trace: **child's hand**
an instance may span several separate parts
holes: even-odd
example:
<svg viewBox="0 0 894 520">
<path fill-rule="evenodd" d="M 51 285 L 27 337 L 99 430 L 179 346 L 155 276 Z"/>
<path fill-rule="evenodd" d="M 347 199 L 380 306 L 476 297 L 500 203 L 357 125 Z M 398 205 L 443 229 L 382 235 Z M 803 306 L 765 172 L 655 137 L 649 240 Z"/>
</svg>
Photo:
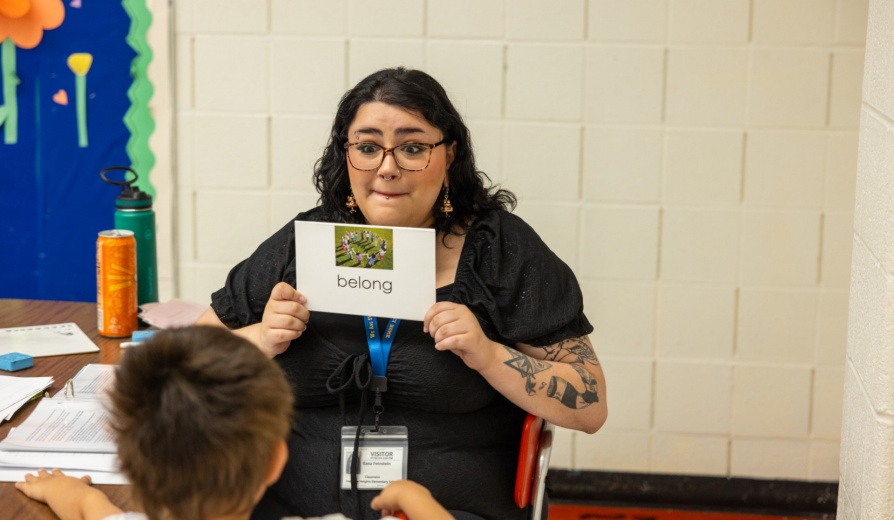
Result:
<svg viewBox="0 0 894 520">
<path fill-rule="evenodd" d="M 420 484 L 407 480 L 399 480 L 390 483 L 371 502 L 371 508 L 381 512 L 383 516 L 396 516 L 400 518 L 409 518 L 409 520 L 450 520 L 454 519 L 432 496 L 429 490 Z"/>
<path fill-rule="evenodd" d="M 97 489 L 91 487 L 91 478 L 86 475 L 80 478 L 68 476 L 58 469 L 53 469 L 51 473 L 44 469 L 39 469 L 36 476 L 29 473 L 24 476 L 25 481 L 15 483 L 15 487 L 31 498 L 46 503 L 61 520 L 99 520 L 122 512 L 118 507 L 111 503 L 106 495 Z"/>
<path fill-rule="evenodd" d="M 405 480 L 392 482 L 384 488 L 378 496 L 374 497 L 370 504 L 372 509 L 380 511 L 383 516 L 392 516 L 397 512 L 402 511 L 406 504 L 421 497 L 431 497 L 430 492 L 422 486 L 414 482 Z"/>
<path fill-rule="evenodd" d="M 51 473 L 44 469 L 39 469 L 36 476 L 28 472 L 24 477 L 25 481 L 15 483 L 15 487 L 31 498 L 46 503 L 47 497 L 52 495 L 73 493 L 74 494 L 81 493 L 83 488 L 88 488 L 91 483 L 90 477 L 86 475 L 80 478 L 66 476 L 60 469 L 53 469 Z"/>
</svg>

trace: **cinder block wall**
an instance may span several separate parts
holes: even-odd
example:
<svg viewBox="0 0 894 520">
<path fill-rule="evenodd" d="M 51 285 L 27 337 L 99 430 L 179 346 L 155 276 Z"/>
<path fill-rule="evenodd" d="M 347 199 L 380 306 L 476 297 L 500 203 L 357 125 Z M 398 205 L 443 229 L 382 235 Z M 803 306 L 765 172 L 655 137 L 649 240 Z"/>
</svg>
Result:
<svg viewBox="0 0 894 520">
<path fill-rule="evenodd" d="M 552 465 L 563 468 L 822 480 L 837 480 L 861 84 L 868 0 L 326 0 L 182 0 L 175 2 L 176 122 L 176 295 L 204 303 L 223 282 L 228 269 L 298 212 L 315 204 L 310 171 L 324 144 L 337 101 L 345 90 L 368 73 L 385 66 L 403 65 L 428 71 L 443 82 L 472 128 L 480 167 L 519 196 L 518 211 L 577 273 L 586 294 L 586 311 L 597 329 L 592 336 L 607 375 L 611 413 L 606 427 L 594 436 L 560 430 Z"/>
<path fill-rule="evenodd" d="M 844 383 L 844 400 L 838 518 L 844 520 L 890 518 L 894 509 L 894 210 L 894 69 L 894 2 L 887 0 L 871 0 L 866 48 L 866 68 L 861 119 L 855 219 L 853 241 L 853 281 L 850 293 L 850 313 Z"/>
</svg>

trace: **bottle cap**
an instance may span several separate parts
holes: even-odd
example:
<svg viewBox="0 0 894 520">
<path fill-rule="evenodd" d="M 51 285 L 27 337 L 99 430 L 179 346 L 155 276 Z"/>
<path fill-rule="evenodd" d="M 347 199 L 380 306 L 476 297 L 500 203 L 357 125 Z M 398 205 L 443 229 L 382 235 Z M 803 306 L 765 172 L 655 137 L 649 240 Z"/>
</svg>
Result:
<svg viewBox="0 0 894 520">
<path fill-rule="evenodd" d="M 152 208 L 152 196 L 136 187 L 127 187 L 116 199 L 116 207 L 120 209 L 135 209 Z"/>
</svg>

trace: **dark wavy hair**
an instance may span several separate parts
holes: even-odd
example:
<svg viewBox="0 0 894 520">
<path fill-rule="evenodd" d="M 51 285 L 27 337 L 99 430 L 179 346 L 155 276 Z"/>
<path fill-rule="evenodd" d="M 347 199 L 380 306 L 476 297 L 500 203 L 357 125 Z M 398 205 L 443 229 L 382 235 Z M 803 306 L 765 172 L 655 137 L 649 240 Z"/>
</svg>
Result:
<svg viewBox="0 0 894 520">
<path fill-rule="evenodd" d="M 516 207 L 516 196 L 511 192 L 493 185 L 486 173 L 476 170 L 470 132 L 442 86 L 426 72 L 399 67 L 380 70 L 368 76 L 344 94 L 339 104 L 323 156 L 315 163 L 314 182 L 320 195 L 320 204 L 327 218 L 336 222 L 365 223 L 361 212 L 350 213 L 345 204 L 350 191 L 350 184 L 347 172 L 346 152 L 344 146 L 348 139 L 348 129 L 362 104 L 373 102 L 381 102 L 418 113 L 434 126 L 443 132 L 445 141 L 456 144 L 454 161 L 448 169 L 449 197 L 454 211 L 448 216 L 440 211 L 441 196 L 431 210 L 435 221 L 434 228 L 444 234 L 462 234 L 477 215 L 486 210 L 501 209 L 510 211 Z"/>
</svg>

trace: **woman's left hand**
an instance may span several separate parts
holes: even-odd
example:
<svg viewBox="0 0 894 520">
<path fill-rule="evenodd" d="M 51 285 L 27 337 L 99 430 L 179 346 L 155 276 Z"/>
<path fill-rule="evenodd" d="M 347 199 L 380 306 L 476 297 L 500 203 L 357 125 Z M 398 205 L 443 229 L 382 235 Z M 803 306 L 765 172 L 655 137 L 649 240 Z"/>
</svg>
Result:
<svg viewBox="0 0 894 520">
<path fill-rule="evenodd" d="M 484 333 L 477 319 L 470 309 L 465 305 L 449 302 L 437 302 L 426 313 L 423 323 L 423 330 L 431 335 L 435 341 L 435 348 L 439 350 L 449 350 L 458 355 L 466 365 L 475 370 L 480 371 L 490 366 L 497 361 L 497 356 L 499 345 L 488 338 Z"/>
</svg>

